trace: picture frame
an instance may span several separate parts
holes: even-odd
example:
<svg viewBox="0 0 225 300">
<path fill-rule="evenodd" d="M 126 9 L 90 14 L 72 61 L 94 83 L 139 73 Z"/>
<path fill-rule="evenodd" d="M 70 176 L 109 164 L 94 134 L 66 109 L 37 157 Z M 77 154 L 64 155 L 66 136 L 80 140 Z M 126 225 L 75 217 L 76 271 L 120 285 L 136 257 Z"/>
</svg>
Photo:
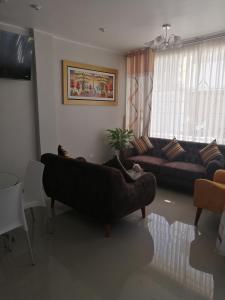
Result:
<svg viewBox="0 0 225 300">
<path fill-rule="evenodd" d="M 64 60 L 62 61 L 63 75 L 63 104 L 76 105 L 91 105 L 108 106 L 112 106 L 117 105 L 118 101 L 118 70 L 99 66 Z"/>
</svg>

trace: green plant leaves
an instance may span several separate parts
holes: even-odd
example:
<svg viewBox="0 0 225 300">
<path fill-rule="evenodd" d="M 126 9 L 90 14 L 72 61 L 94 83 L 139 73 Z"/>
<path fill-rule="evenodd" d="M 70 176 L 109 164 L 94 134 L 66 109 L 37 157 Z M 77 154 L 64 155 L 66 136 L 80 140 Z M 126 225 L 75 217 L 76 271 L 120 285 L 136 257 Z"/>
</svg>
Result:
<svg viewBox="0 0 225 300">
<path fill-rule="evenodd" d="M 132 139 L 133 137 L 133 132 L 132 130 L 117 128 L 113 129 L 110 129 L 106 130 L 108 134 L 107 135 L 108 142 L 111 147 L 117 150 L 121 150 L 127 147 Z"/>
</svg>

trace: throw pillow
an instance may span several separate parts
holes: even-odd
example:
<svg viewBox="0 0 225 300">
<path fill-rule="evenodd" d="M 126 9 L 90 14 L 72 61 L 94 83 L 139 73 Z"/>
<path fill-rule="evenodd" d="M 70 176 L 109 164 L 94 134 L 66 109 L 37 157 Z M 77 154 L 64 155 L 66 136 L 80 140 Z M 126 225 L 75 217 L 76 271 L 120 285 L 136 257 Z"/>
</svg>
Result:
<svg viewBox="0 0 225 300">
<path fill-rule="evenodd" d="M 213 140 L 211 143 L 199 151 L 200 156 L 202 161 L 204 165 L 207 165 L 210 161 L 218 159 L 223 158 L 223 156 L 219 149 L 217 145 L 216 140 Z"/>
<path fill-rule="evenodd" d="M 69 156 L 68 152 L 60 145 L 58 147 L 58 156 L 61 156 L 65 158 L 72 159 L 74 158 L 70 156 Z M 76 157 L 75 160 L 80 160 L 78 161 L 86 162 L 86 159 L 83 157 Z"/>
<path fill-rule="evenodd" d="M 131 143 L 134 147 L 135 149 L 140 155 L 145 153 L 153 149 L 154 147 L 147 136 L 143 136 L 139 138 L 134 138 L 134 139 Z"/>
<path fill-rule="evenodd" d="M 70 156 L 69 156 L 67 151 L 60 145 L 58 145 L 58 156 L 67 157 L 65 158 L 70 158 Z"/>
<path fill-rule="evenodd" d="M 123 176 L 126 181 L 126 182 L 131 183 L 129 182 L 134 182 L 134 180 L 129 174 L 126 169 L 123 165 L 120 160 L 117 156 L 114 156 L 114 158 L 104 164 L 105 166 L 112 167 L 117 169 L 121 172 Z"/>
<path fill-rule="evenodd" d="M 175 137 L 173 140 L 169 142 L 166 146 L 161 149 L 167 158 L 171 161 L 175 160 L 176 158 L 185 153 L 185 151 L 176 139 Z"/>
</svg>

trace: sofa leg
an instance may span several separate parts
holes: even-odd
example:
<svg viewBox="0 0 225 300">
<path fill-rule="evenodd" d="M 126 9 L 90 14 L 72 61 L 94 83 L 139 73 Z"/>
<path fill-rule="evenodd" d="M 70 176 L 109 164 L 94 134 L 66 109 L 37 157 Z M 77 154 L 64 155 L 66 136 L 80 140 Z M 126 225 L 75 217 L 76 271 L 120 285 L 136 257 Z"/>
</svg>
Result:
<svg viewBox="0 0 225 300">
<path fill-rule="evenodd" d="M 143 207 L 141 208 L 142 218 L 144 218 L 146 217 L 146 207 Z"/>
<path fill-rule="evenodd" d="M 201 208 L 197 208 L 195 219 L 194 224 L 196 227 L 198 224 L 198 222 L 201 215 L 203 209 Z"/>
<path fill-rule="evenodd" d="M 110 237 L 111 235 L 111 224 L 106 224 L 104 225 L 105 233 L 105 237 Z"/>
<path fill-rule="evenodd" d="M 53 210 L 55 201 L 52 197 L 51 199 L 51 207 Z"/>
</svg>

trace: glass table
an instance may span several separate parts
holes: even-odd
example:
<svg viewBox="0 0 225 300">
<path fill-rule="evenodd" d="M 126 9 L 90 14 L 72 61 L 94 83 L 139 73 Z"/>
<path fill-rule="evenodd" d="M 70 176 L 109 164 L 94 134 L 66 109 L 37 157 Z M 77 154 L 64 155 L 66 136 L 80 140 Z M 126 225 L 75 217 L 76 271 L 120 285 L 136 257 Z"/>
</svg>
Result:
<svg viewBox="0 0 225 300">
<path fill-rule="evenodd" d="M 0 172 L 0 189 L 9 188 L 11 186 L 16 185 L 19 181 L 18 177 L 16 175 L 4 172 Z"/>
</svg>

